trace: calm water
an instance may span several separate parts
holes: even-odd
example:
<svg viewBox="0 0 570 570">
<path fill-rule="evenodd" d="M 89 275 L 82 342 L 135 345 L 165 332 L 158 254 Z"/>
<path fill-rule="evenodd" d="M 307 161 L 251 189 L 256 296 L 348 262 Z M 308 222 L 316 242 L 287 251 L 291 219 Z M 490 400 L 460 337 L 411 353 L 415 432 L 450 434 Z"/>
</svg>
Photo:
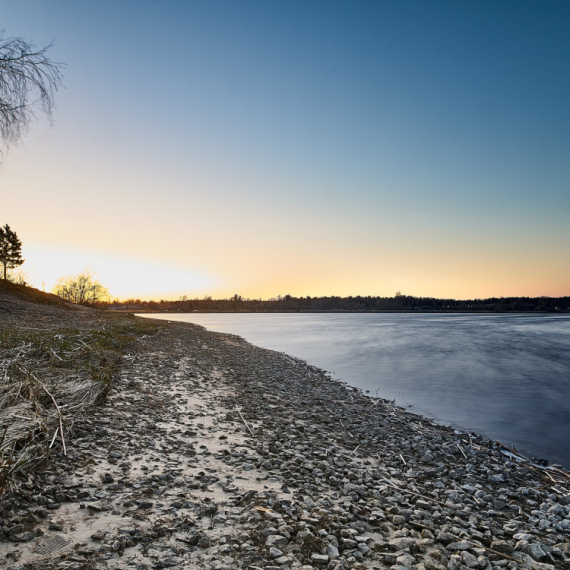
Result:
<svg viewBox="0 0 570 570">
<path fill-rule="evenodd" d="M 288 353 L 334 373 L 335 377 L 384 398 L 394 399 L 399 406 L 411 406 L 411 411 L 471 431 L 477 432 L 516 448 L 527 455 L 558 462 L 570 468 L 570 316 L 545 315 L 395 314 L 193 314 L 153 315 L 153 317 L 197 323 L 213 331 L 237 334 L 256 345 Z"/>
</svg>

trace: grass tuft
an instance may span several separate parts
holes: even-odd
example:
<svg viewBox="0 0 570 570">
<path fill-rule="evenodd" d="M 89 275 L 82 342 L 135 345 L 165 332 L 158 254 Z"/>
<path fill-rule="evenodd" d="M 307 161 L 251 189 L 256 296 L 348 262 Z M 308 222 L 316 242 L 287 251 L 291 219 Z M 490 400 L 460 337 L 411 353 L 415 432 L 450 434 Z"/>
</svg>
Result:
<svg viewBox="0 0 570 570">
<path fill-rule="evenodd" d="M 124 356 L 134 349 L 137 339 L 157 333 L 159 324 L 129 316 L 102 316 L 94 311 L 90 327 L 56 326 L 39 329 L 27 323 L 23 326 L 13 325 L 0 331 L 0 496 L 15 485 L 17 477 L 34 468 L 46 458 L 50 451 L 64 442 L 61 431 L 67 432 L 84 410 L 104 400 L 112 386 L 113 379 Z"/>
</svg>

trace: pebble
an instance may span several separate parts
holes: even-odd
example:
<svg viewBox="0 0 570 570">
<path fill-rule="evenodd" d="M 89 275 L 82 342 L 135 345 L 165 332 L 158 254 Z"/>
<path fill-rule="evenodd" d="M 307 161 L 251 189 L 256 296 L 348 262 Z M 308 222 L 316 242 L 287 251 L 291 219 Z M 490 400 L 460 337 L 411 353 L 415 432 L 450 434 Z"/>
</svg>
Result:
<svg viewBox="0 0 570 570">
<path fill-rule="evenodd" d="M 447 545 L 447 550 L 454 551 L 463 551 L 471 549 L 474 546 L 472 542 L 468 541 L 460 541 L 456 542 L 453 542 Z"/>
<path fill-rule="evenodd" d="M 270 558 L 274 559 L 283 556 L 283 552 L 277 548 L 275 547 L 270 547 L 269 550 L 269 554 Z"/>
<path fill-rule="evenodd" d="M 8 556 L 17 545 L 33 557 L 33 548 L 49 534 L 70 542 L 54 555 L 54 564 L 65 563 L 67 568 L 88 563 L 126 570 L 148 559 L 152 567 L 182 567 L 316 570 L 349 570 L 390 567 L 394 570 L 527 570 L 526 566 L 547 570 L 570 562 L 570 499 L 562 487 L 504 456 L 495 442 L 435 424 L 387 402 L 350 388 L 316 367 L 283 354 L 254 347 L 235 336 L 212 333 L 197 326 L 171 323 L 145 339 L 122 364 L 107 403 L 76 421 L 69 436 L 68 456 L 53 454 L 50 464 L 23 481 L 19 489 L 0 498 L 0 564 L 14 564 Z M 72 549 L 83 516 L 103 527 L 85 533 L 83 546 Z"/>
</svg>

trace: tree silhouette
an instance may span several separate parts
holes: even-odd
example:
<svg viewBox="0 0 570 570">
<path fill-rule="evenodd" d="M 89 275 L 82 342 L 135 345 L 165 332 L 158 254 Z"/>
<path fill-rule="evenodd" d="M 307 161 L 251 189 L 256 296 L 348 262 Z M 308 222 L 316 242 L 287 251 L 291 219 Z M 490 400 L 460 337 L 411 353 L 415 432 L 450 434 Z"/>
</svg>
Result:
<svg viewBox="0 0 570 570">
<path fill-rule="evenodd" d="M 62 298 L 75 304 L 92 305 L 109 297 L 108 289 L 95 279 L 93 274 L 86 270 L 76 275 L 60 278 L 53 289 L 52 292 Z"/>
<path fill-rule="evenodd" d="M 43 112 L 50 117 L 54 107 L 54 94 L 61 84 L 64 64 L 51 61 L 45 54 L 52 47 L 52 43 L 40 49 L 20 38 L 4 38 L 4 34 L 0 30 L 0 139 L 7 148 L 12 143 L 17 142 L 29 127 L 30 122 L 34 119 L 37 109 Z"/>
<path fill-rule="evenodd" d="M 3 280 L 6 281 L 7 277 L 7 270 L 17 267 L 23 264 L 25 260 L 21 256 L 21 242 L 14 231 L 13 232 L 7 223 L 4 227 L 0 227 L 0 262 L 3 266 Z"/>
</svg>

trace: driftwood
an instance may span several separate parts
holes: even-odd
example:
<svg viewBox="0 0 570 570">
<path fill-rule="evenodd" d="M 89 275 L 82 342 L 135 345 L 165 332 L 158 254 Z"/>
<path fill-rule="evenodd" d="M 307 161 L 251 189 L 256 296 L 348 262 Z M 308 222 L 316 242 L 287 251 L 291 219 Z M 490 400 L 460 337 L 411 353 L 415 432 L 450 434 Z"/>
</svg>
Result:
<svg viewBox="0 0 570 570">
<path fill-rule="evenodd" d="M 416 492 L 401 488 L 397 486 L 391 481 L 385 478 L 381 478 L 381 480 L 387 483 L 399 492 L 401 493 L 405 493 L 413 495 L 430 502 L 438 504 L 446 508 L 450 508 L 447 504 L 430 497 L 420 494 Z"/>
<path fill-rule="evenodd" d="M 242 420 L 250 433 L 254 438 L 255 436 L 255 435 L 251 429 L 241 413 L 241 412 L 237 406 L 236 405 L 236 409 Z"/>
<path fill-rule="evenodd" d="M 468 460 L 468 459 L 465 453 L 462 448 L 458 443 L 457 446 L 459 450 L 466 460 Z"/>
</svg>

